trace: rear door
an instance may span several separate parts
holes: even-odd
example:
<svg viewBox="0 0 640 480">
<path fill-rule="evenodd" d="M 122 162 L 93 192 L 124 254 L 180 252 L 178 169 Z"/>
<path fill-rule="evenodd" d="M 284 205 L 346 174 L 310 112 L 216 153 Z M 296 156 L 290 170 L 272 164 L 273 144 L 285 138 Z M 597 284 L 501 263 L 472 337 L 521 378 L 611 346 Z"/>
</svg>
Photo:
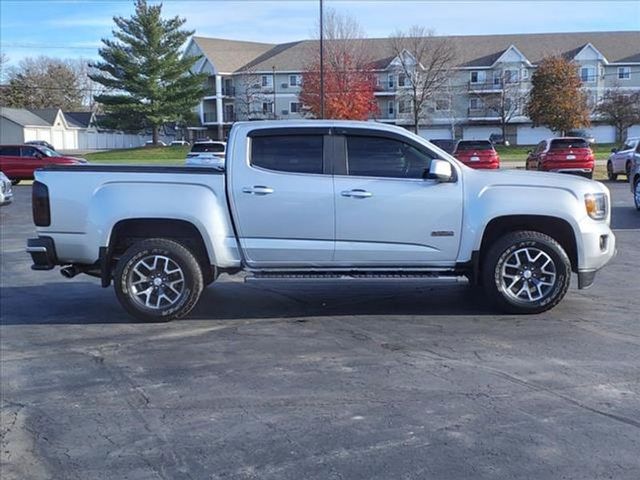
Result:
<svg viewBox="0 0 640 480">
<path fill-rule="evenodd" d="M 432 159 L 438 156 L 426 147 L 401 135 L 371 130 L 345 130 L 342 137 L 344 165 L 335 168 L 336 238 L 335 261 L 337 265 L 383 267 L 454 265 L 458 252 L 463 210 L 463 194 L 461 178 L 448 184 L 425 179 Z"/>
<path fill-rule="evenodd" d="M 233 214 L 245 260 L 250 267 L 266 267 L 325 266 L 331 264 L 334 247 L 334 191 L 331 173 L 331 142 L 328 129 L 308 128 L 269 128 L 250 131 L 246 148 L 236 148 L 227 155 L 241 154 L 231 160 L 229 183 Z"/>
</svg>

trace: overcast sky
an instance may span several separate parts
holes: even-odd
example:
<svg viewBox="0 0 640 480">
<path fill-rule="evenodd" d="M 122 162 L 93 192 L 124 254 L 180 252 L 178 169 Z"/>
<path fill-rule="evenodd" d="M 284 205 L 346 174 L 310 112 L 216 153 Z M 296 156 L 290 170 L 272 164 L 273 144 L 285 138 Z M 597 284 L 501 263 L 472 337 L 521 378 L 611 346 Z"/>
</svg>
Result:
<svg viewBox="0 0 640 480">
<path fill-rule="evenodd" d="M 640 30 L 640 0 L 608 1 L 472 1 L 462 0 L 432 1 L 410 0 L 381 1 L 325 0 L 326 6 L 355 16 L 369 37 L 387 37 L 395 30 L 418 24 L 434 29 L 438 34 L 487 34 L 541 32 Z M 45 55 L 68 58 L 95 58 L 101 38 L 110 36 L 113 15 L 128 16 L 133 12 L 133 0 L 0 0 L 0 50 L 7 55 L 12 65 L 27 56 Z M 164 13 L 168 16 L 179 15 L 186 18 L 188 27 L 195 30 L 197 35 L 277 43 L 310 38 L 317 20 L 318 0 L 260 1 L 189 0 L 164 0 Z"/>
</svg>

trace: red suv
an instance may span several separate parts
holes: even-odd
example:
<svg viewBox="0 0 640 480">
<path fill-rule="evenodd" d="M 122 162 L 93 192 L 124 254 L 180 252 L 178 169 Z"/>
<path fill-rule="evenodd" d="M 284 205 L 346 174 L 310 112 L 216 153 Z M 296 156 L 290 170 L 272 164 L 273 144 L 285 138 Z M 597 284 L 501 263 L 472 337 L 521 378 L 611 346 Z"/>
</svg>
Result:
<svg viewBox="0 0 640 480">
<path fill-rule="evenodd" d="M 581 175 L 592 179 L 595 165 L 595 159 L 593 153 L 587 140 L 577 137 L 561 137 L 559 138 L 548 139 L 539 143 L 533 151 L 530 151 L 526 161 L 526 169 L 552 172 L 571 173 Z"/>
<path fill-rule="evenodd" d="M 22 180 L 34 179 L 34 170 L 51 164 L 70 165 L 86 163 L 86 159 L 64 156 L 47 147 L 28 145 L 2 145 L 0 148 L 0 170 L 15 184 Z"/>
<path fill-rule="evenodd" d="M 492 143 L 487 140 L 462 140 L 457 143 L 456 150 L 452 153 L 455 157 L 469 167 L 477 169 L 496 169 L 500 167 L 500 158 Z"/>
</svg>

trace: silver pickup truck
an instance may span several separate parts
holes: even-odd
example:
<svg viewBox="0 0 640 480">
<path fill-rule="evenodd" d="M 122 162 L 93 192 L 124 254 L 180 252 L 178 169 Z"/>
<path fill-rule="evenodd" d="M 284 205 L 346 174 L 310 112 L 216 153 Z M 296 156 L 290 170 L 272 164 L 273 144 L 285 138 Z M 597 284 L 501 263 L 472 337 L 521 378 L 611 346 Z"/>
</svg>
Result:
<svg viewBox="0 0 640 480">
<path fill-rule="evenodd" d="M 103 288 L 114 282 L 117 297 L 128 312 L 147 321 L 167 320 L 188 314 L 197 302 L 204 288 L 222 272 L 235 273 L 245 269 L 247 280 L 376 279 L 466 276 L 472 285 L 481 285 L 499 308 L 512 313 L 538 313 L 553 307 L 566 295 L 572 272 L 577 273 L 579 289 L 591 286 L 596 272 L 615 254 L 615 238 L 610 229 L 610 199 L 608 189 L 599 182 L 559 174 L 510 170 L 489 172 L 470 169 L 424 139 L 400 128 L 372 122 L 322 121 L 237 122 L 230 132 L 224 167 L 53 166 L 36 171 L 33 189 L 33 214 L 38 236 L 27 243 L 36 269 L 51 269 L 60 264 L 65 278 L 84 273 L 101 278 Z"/>
</svg>

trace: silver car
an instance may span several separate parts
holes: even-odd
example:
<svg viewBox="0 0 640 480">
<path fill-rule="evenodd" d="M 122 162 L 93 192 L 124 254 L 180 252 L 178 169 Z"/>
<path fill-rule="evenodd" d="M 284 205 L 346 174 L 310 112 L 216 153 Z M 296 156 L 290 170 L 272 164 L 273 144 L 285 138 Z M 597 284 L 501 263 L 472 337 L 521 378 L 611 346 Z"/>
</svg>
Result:
<svg viewBox="0 0 640 480">
<path fill-rule="evenodd" d="M 630 171 L 628 177 L 631 191 L 634 196 L 634 202 L 637 210 L 640 210 L 640 155 L 636 154 L 632 163 Z"/>
<path fill-rule="evenodd" d="M 615 181 L 620 174 L 626 175 L 629 180 L 630 174 L 634 163 L 634 159 L 640 156 L 640 137 L 629 137 L 619 149 L 613 148 L 607 162 L 607 174 L 610 181 Z"/>
<path fill-rule="evenodd" d="M 12 186 L 11 181 L 3 174 L 5 173 L 0 172 L 0 206 L 8 204 L 12 202 L 13 196 Z"/>
</svg>

